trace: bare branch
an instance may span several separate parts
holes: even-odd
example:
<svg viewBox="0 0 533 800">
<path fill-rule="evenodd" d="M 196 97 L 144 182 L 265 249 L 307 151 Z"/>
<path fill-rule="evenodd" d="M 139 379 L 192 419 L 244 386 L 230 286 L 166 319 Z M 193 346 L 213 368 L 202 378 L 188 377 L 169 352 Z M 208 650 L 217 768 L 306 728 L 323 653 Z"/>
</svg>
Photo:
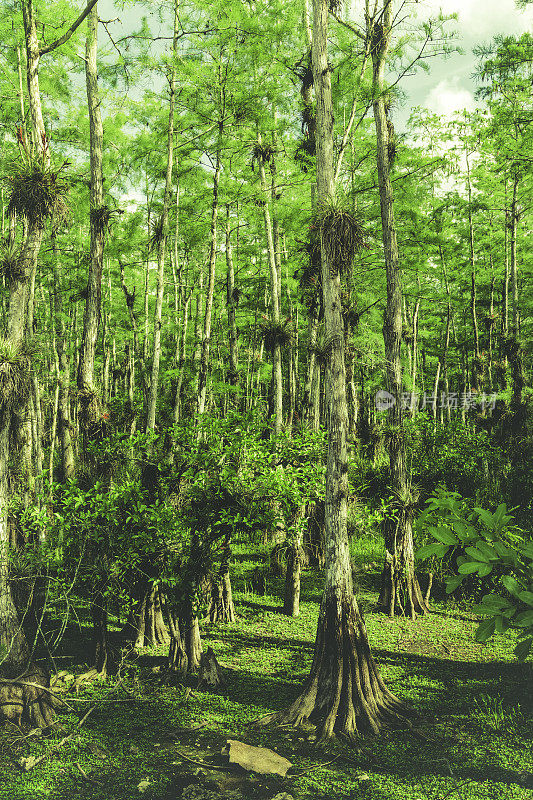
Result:
<svg viewBox="0 0 533 800">
<path fill-rule="evenodd" d="M 39 50 L 39 56 L 49 53 L 69 40 L 75 31 L 88 15 L 97 2 L 97 0 L 88 0 L 86 8 L 83 11 L 66 32 L 60 37 L 49 45 Z"/>
</svg>

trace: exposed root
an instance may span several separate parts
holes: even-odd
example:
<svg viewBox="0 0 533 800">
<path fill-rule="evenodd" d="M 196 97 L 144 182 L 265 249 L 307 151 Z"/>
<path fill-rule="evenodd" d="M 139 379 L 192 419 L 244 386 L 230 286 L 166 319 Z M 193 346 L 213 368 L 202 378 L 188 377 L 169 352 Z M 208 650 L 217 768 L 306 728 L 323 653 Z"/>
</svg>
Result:
<svg viewBox="0 0 533 800">
<path fill-rule="evenodd" d="M 355 600 L 346 594 L 331 590 L 325 594 L 321 608 L 313 663 L 310 674 L 300 695 L 287 710 L 266 716 L 255 722 L 260 725 L 281 724 L 302 727 L 310 724 L 315 726 L 319 739 L 328 739 L 336 735 L 342 735 L 354 740 L 363 733 L 377 734 L 382 728 L 404 722 L 406 715 L 413 713 L 385 686 L 371 654 L 364 624 Z"/>
<path fill-rule="evenodd" d="M 54 725 L 56 720 L 54 711 L 64 705 L 63 701 L 55 695 L 49 687 L 49 679 L 45 672 L 33 664 L 25 674 L 17 678 L 0 680 L 0 716 L 14 723 L 20 727 L 21 723 L 27 723 L 32 728 L 38 728 L 49 731 Z"/>
</svg>

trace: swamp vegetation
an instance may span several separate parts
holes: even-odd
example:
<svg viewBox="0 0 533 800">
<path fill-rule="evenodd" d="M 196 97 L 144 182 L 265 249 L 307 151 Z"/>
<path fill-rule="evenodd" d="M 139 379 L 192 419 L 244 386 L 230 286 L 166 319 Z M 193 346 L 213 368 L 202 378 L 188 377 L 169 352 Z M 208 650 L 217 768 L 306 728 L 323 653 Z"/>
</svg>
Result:
<svg viewBox="0 0 533 800">
<path fill-rule="evenodd" d="M 145 2 L 2 0 L 0 319 L 0 796 L 12 798 L 266 798 L 529 798 L 533 789 L 532 743 L 533 561 L 533 457 L 531 188 L 533 37 L 498 34 L 476 49 L 476 106 L 445 118 L 408 105 L 405 81 L 440 58 L 460 63 L 455 21 L 418 3 L 366 0 L 347 6 L 332 0 L 221 3 Z M 284 778 L 234 768 L 219 754 L 228 739 L 274 749 L 293 763 Z"/>
</svg>

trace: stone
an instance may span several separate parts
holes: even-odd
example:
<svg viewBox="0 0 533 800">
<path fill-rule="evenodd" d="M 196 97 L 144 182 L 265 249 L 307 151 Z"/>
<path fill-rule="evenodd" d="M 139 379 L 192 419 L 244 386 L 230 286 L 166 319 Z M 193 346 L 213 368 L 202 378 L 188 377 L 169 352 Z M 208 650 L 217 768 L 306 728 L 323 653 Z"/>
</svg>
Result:
<svg viewBox="0 0 533 800">
<path fill-rule="evenodd" d="M 292 765 L 292 763 L 268 748 L 256 747 L 234 740 L 228 740 L 223 752 L 229 756 L 229 763 L 238 765 L 247 771 L 255 772 L 261 774 L 267 775 L 274 774 L 284 777 Z"/>
</svg>

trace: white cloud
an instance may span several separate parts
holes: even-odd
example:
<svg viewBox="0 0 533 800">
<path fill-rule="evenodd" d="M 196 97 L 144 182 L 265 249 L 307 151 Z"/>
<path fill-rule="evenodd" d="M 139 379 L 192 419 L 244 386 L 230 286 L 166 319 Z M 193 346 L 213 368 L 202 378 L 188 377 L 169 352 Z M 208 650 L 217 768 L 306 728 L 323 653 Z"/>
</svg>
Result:
<svg viewBox="0 0 533 800">
<path fill-rule="evenodd" d="M 533 23 L 533 6 L 522 11 L 517 8 L 514 0 L 425 0 L 422 6 L 422 16 L 426 17 L 437 12 L 441 9 L 446 14 L 457 13 L 460 31 L 464 36 L 473 37 L 477 39 L 490 38 L 496 33 L 520 33 Z"/>
<path fill-rule="evenodd" d="M 441 80 L 428 94 L 424 104 L 429 110 L 439 115 L 450 117 L 457 111 L 461 111 L 465 109 L 473 109 L 475 104 L 472 92 L 460 86 L 459 77 L 455 77 L 450 80 L 446 79 Z"/>
</svg>

